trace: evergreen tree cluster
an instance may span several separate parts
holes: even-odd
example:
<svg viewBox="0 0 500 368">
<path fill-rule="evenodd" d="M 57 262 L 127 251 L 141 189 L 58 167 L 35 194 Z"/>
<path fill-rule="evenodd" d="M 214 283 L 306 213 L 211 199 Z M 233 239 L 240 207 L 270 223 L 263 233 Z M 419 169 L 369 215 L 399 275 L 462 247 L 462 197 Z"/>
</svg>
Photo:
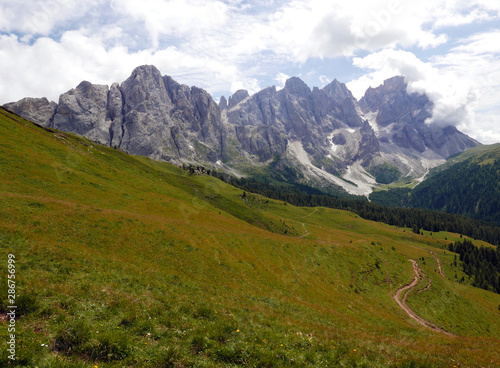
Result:
<svg viewBox="0 0 500 368">
<path fill-rule="evenodd" d="M 496 249 L 484 247 L 485 246 L 478 247 L 473 244 L 471 240 L 465 239 L 464 240 L 449 244 L 449 250 L 458 254 L 459 254 L 463 270 L 466 274 L 473 278 L 473 286 L 479 287 L 483 289 L 493 291 L 500 294 L 500 247 L 497 246 Z"/>
<path fill-rule="evenodd" d="M 492 223 L 500 227 L 500 167 L 500 148 L 496 148 L 453 165 L 432 175 L 412 190 L 408 188 L 395 188 L 385 191 L 374 192 L 370 194 L 370 199 L 385 206 L 394 207 L 403 207 L 422 208 L 463 215 Z"/>
<path fill-rule="evenodd" d="M 470 159 L 454 165 L 449 168 L 430 177 L 412 190 L 409 200 L 409 205 L 414 208 L 418 207 L 443 211 L 451 213 L 461 214 L 491 222 L 500 225 L 500 170 L 500 159 L 491 158 L 486 161 L 477 161 Z"/>
<path fill-rule="evenodd" d="M 350 211 L 356 213 L 362 218 L 401 227 L 424 229 L 432 232 L 445 231 L 463 234 L 475 239 L 480 239 L 492 244 L 500 244 L 500 227 L 491 225 L 482 221 L 465 216 L 435 211 L 427 209 L 421 209 L 394 207 L 390 208 L 379 204 L 370 202 L 365 197 L 342 197 L 327 195 L 319 190 L 305 185 L 273 184 L 265 183 L 246 178 L 236 178 L 230 175 L 212 170 L 209 174 L 245 191 L 262 195 L 266 197 L 286 202 L 298 206 L 314 207 L 319 206 Z"/>
</svg>

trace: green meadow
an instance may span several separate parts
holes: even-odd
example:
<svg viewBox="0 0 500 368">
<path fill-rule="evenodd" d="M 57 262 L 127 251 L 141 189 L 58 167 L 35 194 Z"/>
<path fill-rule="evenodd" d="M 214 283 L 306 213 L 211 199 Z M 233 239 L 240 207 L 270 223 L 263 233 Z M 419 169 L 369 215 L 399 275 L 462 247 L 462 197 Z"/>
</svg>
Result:
<svg viewBox="0 0 500 368">
<path fill-rule="evenodd" d="M 170 164 L 126 154 L 67 133 L 42 128 L 1 109 L 0 114 L 0 310 L 1 323 L 0 366 L 53 367 L 496 367 L 500 366 L 500 295 L 473 287 L 447 246 L 460 235 L 444 233 L 418 235 L 409 230 L 361 219 L 353 213 L 325 208 L 303 208 L 244 192 L 207 175 L 192 175 Z M 407 303 L 418 315 L 453 334 L 447 335 L 427 329 L 409 317 L 393 300 L 397 289 L 412 282 L 414 275 L 410 259 L 416 260 L 426 275 L 408 296 Z M 16 295 L 16 360 L 11 361 L 8 350 L 8 254 L 15 255 Z M 430 251 L 440 260 L 446 279 L 439 274 L 437 263 Z M 431 288 L 419 293 L 431 279 Z"/>
</svg>

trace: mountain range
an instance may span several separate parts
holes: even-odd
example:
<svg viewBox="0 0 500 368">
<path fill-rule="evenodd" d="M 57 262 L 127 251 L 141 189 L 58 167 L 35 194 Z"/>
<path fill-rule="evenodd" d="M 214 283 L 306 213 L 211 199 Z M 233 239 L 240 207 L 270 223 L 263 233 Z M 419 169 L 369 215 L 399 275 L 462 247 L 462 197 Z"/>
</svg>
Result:
<svg viewBox="0 0 500 368">
<path fill-rule="evenodd" d="M 446 158 L 480 144 L 452 126 L 425 123 L 432 115 L 433 104 L 426 95 L 407 92 L 404 77 L 397 76 L 387 80 L 378 88 L 369 88 L 359 102 L 344 84 L 335 80 L 321 89 L 315 87 L 311 90 L 301 79 L 294 77 L 287 80 L 283 88 L 269 87 L 251 95 L 245 90 L 239 90 L 227 99 L 223 96 L 217 104 L 209 93 L 202 89 L 180 84 L 168 76 L 163 76 L 155 66 L 138 66 L 122 84 L 98 85 L 85 81 L 59 97 L 58 104 L 45 98 L 26 98 L 3 106 L 40 125 L 82 135 L 96 142 L 134 154 L 179 164 L 184 163 L 201 164 L 239 176 L 249 176 L 267 169 L 280 174 L 281 180 L 318 187 L 326 191 L 340 188 L 349 194 L 369 195 L 379 183 L 390 183 L 403 178 L 422 179 L 429 169 L 445 162 Z"/>
</svg>

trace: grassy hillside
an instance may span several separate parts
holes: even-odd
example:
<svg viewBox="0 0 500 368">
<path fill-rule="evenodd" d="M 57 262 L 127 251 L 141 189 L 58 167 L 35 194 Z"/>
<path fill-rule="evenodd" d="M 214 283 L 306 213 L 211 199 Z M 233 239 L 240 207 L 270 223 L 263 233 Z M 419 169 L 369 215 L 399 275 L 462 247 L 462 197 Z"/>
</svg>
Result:
<svg viewBox="0 0 500 368">
<path fill-rule="evenodd" d="M 409 200 L 410 206 L 436 210 L 465 215 L 484 220 L 500 225 L 500 181 L 500 146 L 496 145 L 491 149 L 474 154 L 444 170 L 434 174 L 412 190 Z"/>
<path fill-rule="evenodd" d="M 500 205 L 500 144 L 485 146 L 477 146 L 449 159 L 445 164 L 431 170 L 428 178 L 412 189 L 408 188 L 392 188 L 375 192 L 370 195 L 370 199 L 385 206 L 396 207 L 402 207 L 421 208 L 462 215 L 500 225 L 500 213 L 498 209 Z"/>
<path fill-rule="evenodd" d="M 495 144 L 487 145 L 480 145 L 470 148 L 467 150 L 458 154 L 452 156 L 447 159 L 446 163 L 431 170 L 430 175 L 438 172 L 448 168 L 457 163 L 459 163 L 476 156 L 480 157 L 483 154 L 496 149 L 500 148 L 500 143 Z"/>
<path fill-rule="evenodd" d="M 467 278 L 461 284 L 461 267 L 453 265 L 454 255 L 445 249 L 456 234 L 417 235 L 408 230 L 363 220 L 353 213 L 323 208 L 303 208 L 249 194 L 206 175 L 191 175 L 169 164 L 127 155 L 69 134 L 44 129 L 2 110 L 0 114 L 0 233 L 2 287 L 0 365 L 39 367 L 330 367 L 408 367 L 499 366 L 500 295 L 471 287 Z M 408 317 L 398 306 L 393 297 L 397 290 L 414 279 L 411 259 L 417 261 L 426 275 L 407 299 L 412 310 L 454 335 L 450 336 L 427 329 Z M 16 295 L 16 362 L 8 359 L 7 281 L 9 253 L 15 257 Z M 432 251 L 440 259 L 446 279 L 439 275 Z M 418 293 L 432 279 L 431 289 Z"/>
</svg>

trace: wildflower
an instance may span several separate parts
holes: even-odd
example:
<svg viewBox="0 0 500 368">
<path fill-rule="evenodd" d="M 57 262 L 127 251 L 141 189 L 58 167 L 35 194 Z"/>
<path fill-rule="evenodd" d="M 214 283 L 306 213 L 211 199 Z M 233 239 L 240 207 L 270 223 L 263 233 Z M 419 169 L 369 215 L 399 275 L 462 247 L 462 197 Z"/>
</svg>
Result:
<svg viewBox="0 0 500 368">
<path fill-rule="evenodd" d="M 237 329 L 236 332 L 239 332 L 241 330 Z"/>
<path fill-rule="evenodd" d="M 354 349 L 352 350 L 355 352 L 358 350 Z"/>
<path fill-rule="evenodd" d="M 282 347 L 283 347 L 283 344 L 279 345 Z"/>
</svg>

